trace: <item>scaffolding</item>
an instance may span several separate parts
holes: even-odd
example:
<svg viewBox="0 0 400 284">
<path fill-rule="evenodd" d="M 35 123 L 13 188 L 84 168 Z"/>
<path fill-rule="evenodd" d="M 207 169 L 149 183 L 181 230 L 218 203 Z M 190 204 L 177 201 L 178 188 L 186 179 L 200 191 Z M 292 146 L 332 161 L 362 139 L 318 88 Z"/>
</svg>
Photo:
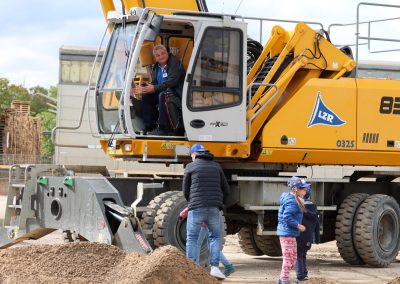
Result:
<svg viewBox="0 0 400 284">
<path fill-rule="evenodd" d="M 39 163 L 41 158 L 41 151 L 42 129 L 41 122 L 39 118 L 32 117 L 30 114 L 30 102 L 16 100 L 11 102 L 11 107 L 6 110 L 0 117 L 0 164 L 4 165 L 34 163 Z"/>
</svg>

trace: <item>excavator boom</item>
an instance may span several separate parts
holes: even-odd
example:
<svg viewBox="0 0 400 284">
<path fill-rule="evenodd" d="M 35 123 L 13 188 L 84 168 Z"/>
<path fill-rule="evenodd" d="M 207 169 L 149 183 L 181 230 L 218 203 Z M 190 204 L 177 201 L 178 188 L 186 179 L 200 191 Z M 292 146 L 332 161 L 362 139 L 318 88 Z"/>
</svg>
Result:
<svg viewBox="0 0 400 284">
<path fill-rule="evenodd" d="M 157 12 L 160 14 L 171 14 L 173 9 L 174 10 L 199 11 L 204 12 L 208 11 L 205 0 L 189 0 L 185 1 L 165 0 L 162 1 L 158 0 L 120 0 L 123 6 L 124 14 L 132 8 L 137 7 L 144 8 L 149 7 L 154 8 L 158 8 Z M 100 0 L 100 1 L 105 19 L 107 20 L 107 15 L 109 11 L 116 11 L 115 7 L 114 0 Z M 159 8 L 167 9 L 168 10 L 163 10 Z"/>
</svg>

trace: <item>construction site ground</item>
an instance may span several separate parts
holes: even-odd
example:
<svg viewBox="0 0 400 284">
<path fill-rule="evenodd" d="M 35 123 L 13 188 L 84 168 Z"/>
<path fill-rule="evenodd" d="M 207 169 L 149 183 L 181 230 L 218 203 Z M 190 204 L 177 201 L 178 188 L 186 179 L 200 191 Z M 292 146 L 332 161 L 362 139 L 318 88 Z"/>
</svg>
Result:
<svg viewBox="0 0 400 284">
<path fill-rule="evenodd" d="M 55 283 L 93 283 L 165 283 L 215 283 L 201 268 L 194 266 L 182 256 L 173 248 L 165 248 L 155 253 L 154 257 L 142 258 L 135 254 L 126 254 L 113 247 L 96 244 L 63 245 L 62 235 L 60 231 L 57 231 L 37 241 L 26 241 L 18 245 L 17 250 L 9 249 L 1 251 L 0 270 L 0 282 L 5 283 Z M 309 273 L 310 279 L 304 284 L 345 283 L 393 283 L 400 284 L 400 257 L 387 268 L 374 268 L 366 266 L 350 266 L 342 260 L 337 250 L 335 241 L 323 244 L 314 245 L 309 253 Z M 262 256 L 256 257 L 247 255 L 242 252 L 238 243 L 237 235 L 231 235 L 226 238 L 224 250 L 225 255 L 236 267 L 236 271 L 223 282 L 228 283 L 275 283 L 280 272 L 281 258 Z M 0 197 L 0 214 L 4 213 L 5 197 Z M 290 278 L 294 280 L 295 275 L 293 271 Z M 45 245 L 40 248 L 35 245 Z M 13 277 L 15 271 L 19 272 Z M 76 250 L 82 250 L 81 254 Z"/>
</svg>

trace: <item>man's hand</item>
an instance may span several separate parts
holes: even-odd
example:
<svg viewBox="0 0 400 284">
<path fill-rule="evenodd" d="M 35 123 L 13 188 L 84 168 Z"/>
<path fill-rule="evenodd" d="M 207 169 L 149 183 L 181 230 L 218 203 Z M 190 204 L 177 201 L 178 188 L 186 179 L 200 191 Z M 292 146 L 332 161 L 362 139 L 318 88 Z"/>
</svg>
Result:
<svg viewBox="0 0 400 284">
<path fill-rule="evenodd" d="M 149 84 L 141 87 L 142 89 L 142 93 L 145 94 L 149 94 L 154 93 L 155 90 L 154 85 Z"/>
<path fill-rule="evenodd" d="M 300 232 L 304 232 L 306 229 L 306 227 L 304 225 L 300 224 L 299 225 L 298 223 L 297 228 Z"/>
<path fill-rule="evenodd" d="M 136 85 L 132 88 L 131 89 L 131 96 L 132 96 L 136 97 L 142 94 L 142 87 Z"/>
<path fill-rule="evenodd" d="M 139 96 L 145 94 L 149 94 L 154 93 L 155 90 L 154 85 L 148 84 L 147 85 L 139 86 L 135 85 L 131 90 L 131 96 Z"/>
</svg>

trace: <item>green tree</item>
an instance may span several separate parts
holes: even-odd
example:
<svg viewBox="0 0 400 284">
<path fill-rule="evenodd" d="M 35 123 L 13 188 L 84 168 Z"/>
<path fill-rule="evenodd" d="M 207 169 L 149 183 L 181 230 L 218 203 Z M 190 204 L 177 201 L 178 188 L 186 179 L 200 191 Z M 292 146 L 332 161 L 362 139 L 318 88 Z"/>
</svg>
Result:
<svg viewBox="0 0 400 284">
<path fill-rule="evenodd" d="M 47 95 L 50 99 L 55 99 L 57 96 L 57 88 L 53 86 L 48 90 L 40 86 L 37 86 L 33 88 L 30 88 L 31 98 L 31 111 L 33 115 L 35 115 L 42 112 L 49 111 L 49 109 L 51 109 L 56 110 L 49 106 L 49 104 L 54 104 L 56 103 L 51 100 L 46 98 Z"/>
<path fill-rule="evenodd" d="M 0 116 L 6 109 L 10 107 L 12 100 L 15 100 L 30 101 L 30 95 L 27 89 L 20 85 L 10 84 L 9 80 L 5 78 L 0 78 Z"/>
<path fill-rule="evenodd" d="M 43 157 L 50 158 L 54 155 L 55 150 L 53 142 L 52 142 L 50 133 L 53 128 L 55 127 L 56 121 L 56 116 L 54 113 L 48 112 L 42 112 L 37 115 L 41 120 L 42 124 L 42 128 L 43 132 L 47 135 L 43 135 L 42 142 L 41 150 L 42 154 Z"/>
<path fill-rule="evenodd" d="M 50 91 L 50 97 L 55 98 L 53 99 L 57 99 L 58 89 L 56 86 L 50 86 L 49 93 Z"/>
<path fill-rule="evenodd" d="M 53 86 L 49 89 L 39 86 L 28 89 L 20 85 L 10 84 L 9 80 L 5 78 L 0 78 L 0 116 L 6 109 L 10 107 L 13 100 L 30 101 L 31 103 L 31 115 L 40 118 L 42 123 L 42 129 L 44 132 L 42 143 L 42 155 L 46 157 L 52 157 L 54 154 L 54 146 L 49 135 L 48 135 L 55 126 L 55 121 L 56 115 L 48 110 L 52 110 L 48 103 L 56 104 L 45 97 L 36 94 L 40 93 L 55 99 L 57 98 L 57 87 Z"/>
<path fill-rule="evenodd" d="M 48 111 L 49 106 L 48 108 L 47 104 L 48 100 L 44 97 L 43 97 L 37 94 L 40 93 L 47 96 L 48 92 L 45 88 L 38 86 L 37 86 L 33 88 L 30 88 L 31 98 L 31 112 L 33 116 L 35 116 L 40 113 L 43 112 Z"/>
</svg>

